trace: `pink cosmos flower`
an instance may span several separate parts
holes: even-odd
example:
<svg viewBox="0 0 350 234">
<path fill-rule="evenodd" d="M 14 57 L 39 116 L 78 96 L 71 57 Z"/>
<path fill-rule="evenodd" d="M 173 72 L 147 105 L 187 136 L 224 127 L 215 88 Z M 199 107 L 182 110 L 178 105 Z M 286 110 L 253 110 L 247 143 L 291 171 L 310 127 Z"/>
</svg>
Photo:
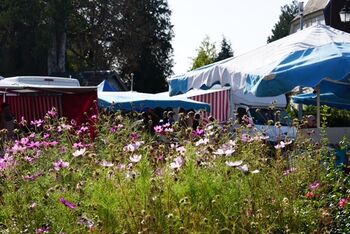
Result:
<svg viewBox="0 0 350 234">
<path fill-rule="evenodd" d="M 43 138 L 44 139 L 46 139 L 50 137 L 51 135 L 48 133 L 44 133 Z"/>
<path fill-rule="evenodd" d="M 154 129 L 154 131 L 157 133 L 162 133 L 163 131 L 163 127 L 158 125 L 159 126 L 155 126 Z"/>
<path fill-rule="evenodd" d="M 32 141 L 28 144 L 27 143 L 27 147 L 31 149 L 36 148 L 40 148 L 41 144 L 39 141 L 34 141 L 36 142 Z"/>
<path fill-rule="evenodd" d="M 44 121 L 40 119 L 38 120 L 31 121 L 31 125 L 33 125 L 37 127 L 39 127 L 43 125 Z"/>
<path fill-rule="evenodd" d="M 51 107 L 53 108 L 47 112 L 48 116 L 52 117 L 52 118 L 57 116 L 57 112 L 55 107 Z"/>
<path fill-rule="evenodd" d="M 184 161 L 182 157 L 177 157 L 177 159 L 176 157 L 172 163 L 170 163 L 170 167 L 173 169 L 177 169 L 181 168 L 184 163 Z"/>
<path fill-rule="evenodd" d="M 32 204 L 28 207 L 33 210 L 34 209 L 36 208 L 37 204 L 38 203 L 35 202 L 31 203 Z"/>
<path fill-rule="evenodd" d="M 64 168 L 70 167 L 69 166 L 69 162 L 66 162 L 61 159 L 60 158 L 57 162 L 53 163 L 54 167 L 55 170 L 58 171 Z"/>
<path fill-rule="evenodd" d="M 319 189 L 320 183 L 319 181 L 317 181 L 313 182 L 313 183 L 309 185 L 309 188 L 312 190 L 316 190 L 318 187 Z"/>
<path fill-rule="evenodd" d="M 339 207 L 343 209 L 347 204 L 350 200 L 350 198 L 344 198 L 340 199 L 339 203 Z"/>
<path fill-rule="evenodd" d="M 80 149 L 75 151 L 73 154 L 74 157 L 77 157 L 85 154 L 86 150 L 86 148 L 82 148 Z"/>
<path fill-rule="evenodd" d="M 293 168 L 288 169 L 283 172 L 284 177 L 285 176 L 298 170 L 296 169 L 298 168 L 291 167 Z"/>
<path fill-rule="evenodd" d="M 51 229 L 49 228 L 51 227 L 44 227 L 36 229 L 36 232 L 34 233 L 38 234 L 49 233 Z"/>
<path fill-rule="evenodd" d="M 29 141 L 30 140 L 26 137 L 22 138 L 21 138 L 20 142 L 22 145 L 26 145 Z M 16 143 L 18 142 L 17 140 Z"/>
<path fill-rule="evenodd" d="M 23 179 L 26 180 L 31 181 L 35 181 L 36 179 L 44 174 L 43 172 L 38 172 L 33 175 L 29 175 L 23 176 Z"/>
<path fill-rule="evenodd" d="M 0 171 L 4 171 L 5 170 L 9 167 L 15 165 L 15 161 L 13 157 L 8 155 L 9 154 L 5 154 L 4 157 L 0 158 Z"/>
<path fill-rule="evenodd" d="M 74 143 L 73 146 L 73 148 L 77 149 L 82 148 L 85 146 L 81 143 L 83 142 L 77 142 L 79 143 Z"/>
<path fill-rule="evenodd" d="M 11 151 L 13 154 L 20 153 L 26 150 L 26 147 L 16 143 L 11 149 Z"/>
<path fill-rule="evenodd" d="M 76 209 L 77 207 L 78 206 L 74 204 L 67 200 L 65 200 L 62 196 L 59 200 L 62 204 L 71 209 Z"/>
<path fill-rule="evenodd" d="M 131 162 L 136 163 L 140 161 L 142 157 L 142 155 L 134 155 L 129 158 Z"/>
</svg>

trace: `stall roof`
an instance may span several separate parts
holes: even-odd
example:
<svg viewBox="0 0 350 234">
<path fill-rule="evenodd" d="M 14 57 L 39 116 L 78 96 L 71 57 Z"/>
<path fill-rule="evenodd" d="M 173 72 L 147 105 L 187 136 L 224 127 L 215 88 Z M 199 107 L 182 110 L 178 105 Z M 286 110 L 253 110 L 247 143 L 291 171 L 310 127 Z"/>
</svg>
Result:
<svg viewBox="0 0 350 234">
<path fill-rule="evenodd" d="M 15 81 L 7 78 L 0 80 L 0 92 L 5 93 L 20 93 L 41 92 L 45 92 L 62 93 L 66 94 L 83 93 L 97 90 L 96 86 L 87 87 L 89 86 L 80 87 L 82 86 L 74 86 L 52 85 L 47 84 L 43 85 L 35 84 L 30 84 L 22 82 Z"/>
<path fill-rule="evenodd" d="M 204 109 L 210 113 L 210 105 L 206 103 L 199 102 L 184 98 L 185 97 L 173 97 L 144 93 L 126 91 L 124 92 L 98 92 L 99 106 L 101 107 L 115 109 L 126 110 L 131 111 L 129 110 L 142 111 L 151 108 L 153 109 L 158 107 L 161 108 L 173 108 L 196 109 Z"/>
</svg>

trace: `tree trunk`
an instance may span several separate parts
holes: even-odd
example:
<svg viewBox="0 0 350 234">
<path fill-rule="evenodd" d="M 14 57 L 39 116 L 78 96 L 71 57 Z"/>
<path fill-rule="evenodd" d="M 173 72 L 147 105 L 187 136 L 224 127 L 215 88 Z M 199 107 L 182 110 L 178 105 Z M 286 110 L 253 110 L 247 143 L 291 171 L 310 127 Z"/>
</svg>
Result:
<svg viewBox="0 0 350 234">
<path fill-rule="evenodd" d="M 66 40 L 67 42 L 66 32 L 62 32 L 60 33 L 54 34 L 52 37 L 52 41 L 51 48 L 49 48 L 48 53 L 48 75 L 52 75 L 54 73 L 60 72 L 64 73 L 65 71 L 66 57 Z"/>
</svg>

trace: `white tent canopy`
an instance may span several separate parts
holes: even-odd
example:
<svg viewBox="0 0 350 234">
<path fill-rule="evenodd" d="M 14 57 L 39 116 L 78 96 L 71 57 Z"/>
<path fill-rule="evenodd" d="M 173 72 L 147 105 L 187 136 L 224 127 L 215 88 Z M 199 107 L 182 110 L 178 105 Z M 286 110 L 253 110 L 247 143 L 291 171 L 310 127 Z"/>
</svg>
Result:
<svg viewBox="0 0 350 234">
<path fill-rule="evenodd" d="M 181 93 L 185 93 L 191 89 L 199 89 L 204 87 L 208 88 L 218 83 L 222 85 L 229 85 L 232 90 L 243 89 L 247 89 L 247 78 L 257 78 L 267 80 L 274 79 L 273 71 L 280 64 L 291 55 L 297 51 L 305 51 L 308 49 L 330 44 L 343 43 L 350 43 L 350 34 L 329 27 L 325 25 L 316 25 L 261 47 L 242 55 L 224 60 L 198 69 L 184 74 L 175 76 L 169 79 L 170 89 L 170 95 L 175 95 Z M 309 81 L 303 80 L 309 87 L 315 87 L 324 77 L 317 79 L 310 77 Z M 283 69 L 289 69 L 294 68 L 300 65 L 305 66 L 311 61 L 303 61 L 303 64 L 292 63 L 293 67 L 288 67 Z M 262 96 L 276 96 L 282 93 L 281 90 L 271 90 L 276 92 L 274 95 L 266 95 L 266 93 Z M 300 55 L 301 58 L 308 56 L 305 53 Z M 254 94 L 256 90 L 251 89 L 251 90 Z M 312 57 L 313 61 L 316 59 Z M 333 71 L 326 71 L 331 73 Z M 335 54 L 334 57 L 339 55 Z"/>
</svg>

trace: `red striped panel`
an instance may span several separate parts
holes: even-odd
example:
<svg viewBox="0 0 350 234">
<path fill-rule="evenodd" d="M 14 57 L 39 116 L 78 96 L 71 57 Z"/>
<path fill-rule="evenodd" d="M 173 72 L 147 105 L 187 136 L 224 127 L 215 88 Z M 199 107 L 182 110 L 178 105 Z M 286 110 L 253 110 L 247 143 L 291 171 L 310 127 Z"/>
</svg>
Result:
<svg viewBox="0 0 350 234">
<path fill-rule="evenodd" d="M 219 121 L 227 121 L 229 118 L 229 94 L 230 90 L 223 90 L 221 91 L 199 95 L 191 97 L 189 98 L 193 100 L 207 103 L 211 105 L 211 115 L 216 119 Z M 206 113 L 206 117 L 208 117 L 210 113 Z"/>
<path fill-rule="evenodd" d="M 22 116 L 28 121 L 39 119 L 43 119 L 46 113 L 54 107 L 55 107 L 60 117 L 62 112 L 61 108 L 62 101 L 61 96 L 50 96 L 8 96 L 6 101 L 10 104 L 12 113 L 15 115 L 16 119 L 20 121 Z"/>
</svg>

